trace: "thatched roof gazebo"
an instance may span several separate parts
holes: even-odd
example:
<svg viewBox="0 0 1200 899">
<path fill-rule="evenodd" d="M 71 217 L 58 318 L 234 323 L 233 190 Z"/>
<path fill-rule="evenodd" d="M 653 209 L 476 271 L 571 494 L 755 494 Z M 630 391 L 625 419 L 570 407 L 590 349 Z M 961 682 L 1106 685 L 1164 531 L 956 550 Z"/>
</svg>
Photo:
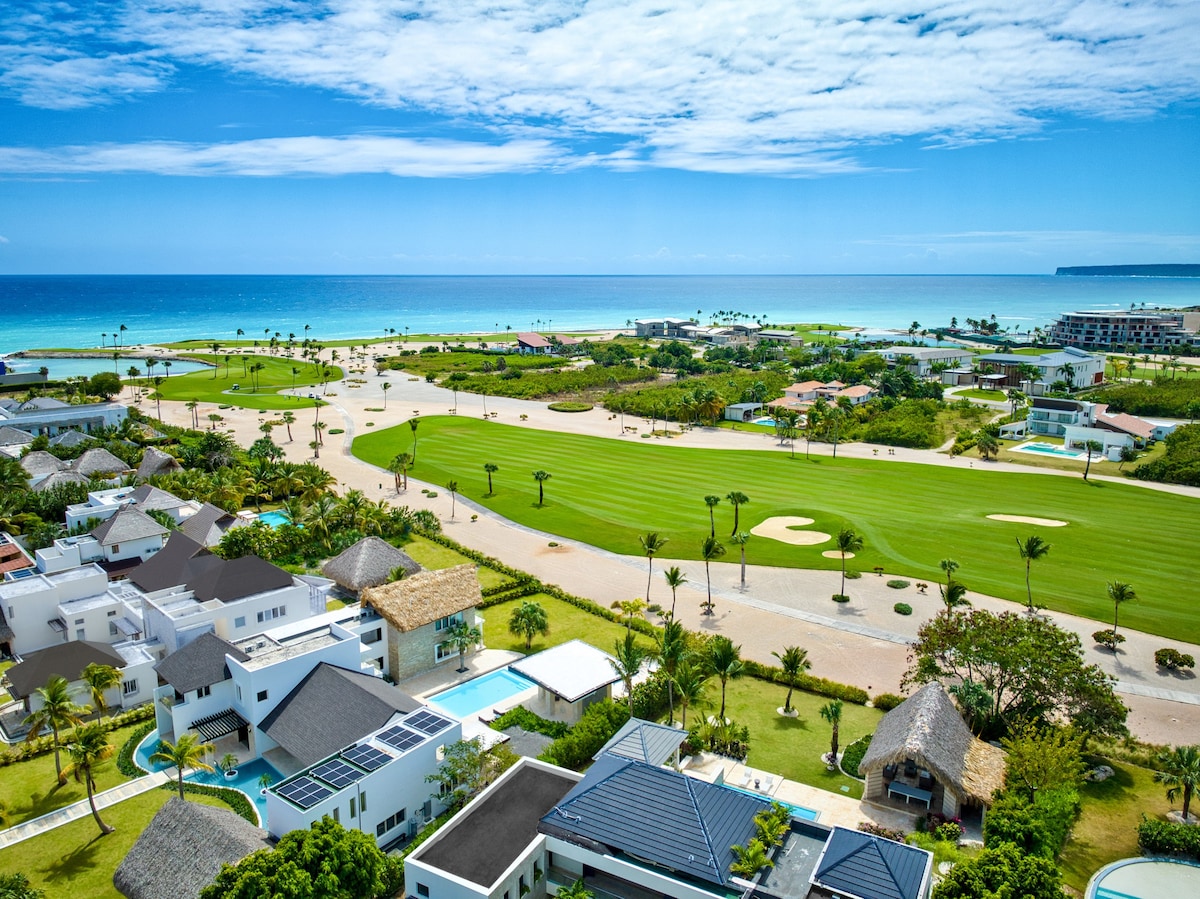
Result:
<svg viewBox="0 0 1200 899">
<path fill-rule="evenodd" d="M 156 814 L 118 867 L 113 877 L 114 887 L 129 899 L 193 899 L 216 878 L 223 864 L 236 864 L 255 851 L 273 848 L 267 833 L 229 810 L 172 797 Z"/>
<path fill-rule="evenodd" d="M 993 793 L 1003 787 L 1006 762 L 1004 751 L 974 737 L 941 683 L 933 682 L 923 687 L 881 719 L 859 768 L 867 780 L 864 799 L 921 806 L 954 818 L 975 807 L 981 811 L 991 804 Z"/>
<path fill-rule="evenodd" d="M 408 577 L 421 571 L 421 566 L 408 555 L 377 536 L 369 536 L 363 538 L 329 561 L 322 568 L 322 573 L 337 584 L 343 591 L 357 597 L 364 588 L 383 586 L 390 580 L 393 571 L 401 567 Z"/>
</svg>

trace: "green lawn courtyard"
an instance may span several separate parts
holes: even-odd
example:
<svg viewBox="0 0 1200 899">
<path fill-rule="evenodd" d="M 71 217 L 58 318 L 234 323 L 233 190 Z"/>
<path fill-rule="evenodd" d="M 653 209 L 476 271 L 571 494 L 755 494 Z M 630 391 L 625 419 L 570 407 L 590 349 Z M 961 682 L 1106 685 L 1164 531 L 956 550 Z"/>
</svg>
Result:
<svg viewBox="0 0 1200 899">
<path fill-rule="evenodd" d="M 939 560 L 950 557 L 961 563 L 958 576 L 970 589 L 1024 603 L 1025 569 L 1015 542 L 1036 533 L 1052 545 L 1050 553 L 1032 566 L 1034 603 L 1104 621 L 1112 617 L 1105 582 L 1118 579 L 1133 584 L 1140 598 L 1121 609 L 1122 625 L 1175 638 L 1200 631 L 1200 612 L 1177 587 L 1191 579 L 1195 524 L 1200 518 L 1200 500 L 1139 487 L 1056 476 L 988 471 L 985 463 L 941 466 L 822 456 L 806 459 L 800 446 L 793 459 L 786 449 L 773 452 L 699 449 L 652 442 L 616 440 L 548 432 L 459 417 L 440 416 L 420 419 L 413 477 L 437 485 L 456 479 L 460 493 L 521 524 L 625 554 L 642 555 L 638 535 L 657 530 L 670 540 L 662 556 L 695 559 L 710 528 L 704 495 L 742 491 L 751 501 L 740 508 L 739 530 L 747 531 L 770 516 L 802 516 L 815 520 L 807 529 L 832 534 L 849 525 L 864 538 L 864 547 L 851 566 L 867 572 L 880 565 L 891 573 L 928 581 L 940 581 Z M 834 570 L 840 561 L 822 556 L 833 542 L 799 547 L 754 536 L 746 548 L 748 563 Z M 353 446 L 355 456 L 384 467 L 395 454 L 413 450 L 413 433 L 407 424 L 358 437 Z M 988 519 L 993 513 L 1063 520 L 1069 525 L 1053 528 Z M 734 559 L 729 540 L 734 508 L 724 500 L 716 510 L 717 531 Z M 550 472 L 542 507 L 532 471 Z M 495 494 L 488 496 L 484 462 L 496 463 Z"/>
</svg>

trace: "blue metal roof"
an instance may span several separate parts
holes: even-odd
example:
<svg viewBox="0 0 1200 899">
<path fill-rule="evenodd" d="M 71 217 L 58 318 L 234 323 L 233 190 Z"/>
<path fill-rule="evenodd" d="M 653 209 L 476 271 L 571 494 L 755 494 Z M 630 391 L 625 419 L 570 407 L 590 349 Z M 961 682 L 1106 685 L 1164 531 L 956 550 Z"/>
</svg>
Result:
<svg viewBox="0 0 1200 899">
<path fill-rule="evenodd" d="M 770 807 L 770 802 L 683 775 L 673 770 L 605 754 L 594 763 L 583 780 L 540 820 L 539 830 L 566 840 L 597 843 L 616 851 L 711 884 L 724 885 L 729 881 L 729 866 L 736 860 L 729 847 L 745 843 L 755 835 L 753 816 Z"/>
<path fill-rule="evenodd" d="M 856 831 L 835 827 L 829 837 L 813 878 L 814 883 L 828 890 L 859 899 L 920 899 L 932 861 L 932 854 L 915 847 Z"/>
</svg>

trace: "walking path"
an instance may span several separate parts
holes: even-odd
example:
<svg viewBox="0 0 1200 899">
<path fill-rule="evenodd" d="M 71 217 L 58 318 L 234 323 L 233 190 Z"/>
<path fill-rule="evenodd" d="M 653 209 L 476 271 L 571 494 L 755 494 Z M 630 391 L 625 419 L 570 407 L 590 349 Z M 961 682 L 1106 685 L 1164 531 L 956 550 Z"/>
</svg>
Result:
<svg viewBox="0 0 1200 899">
<path fill-rule="evenodd" d="M 771 664 L 771 653 L 791 644 L 806 647 L 815 674 L 862 687 L 872 693 L 900 691 L 900 679 L 907 666 L 907 646 L 920 624 L 942 608 L 935 589 L 923 597 L 913 589 L 898 591 L 885 587 L 889 576 L 867 575 L 846 585 L 852 602 L 834 607 L 829 598 L 838 586 L 839 572 L 747 566 L 747 585 L 742 590 L 738 563 L 711 564 L 716 615 L 699 614 L 705 580 L 703 562 L 655 558 L 655 571 L 678 564 L 691 582 L 678 591 L 678 618 L 690 629 L 726 635 L 742 646 L 744 657 Z M 345 429 L 340 446 L 329 438 L 318 462 L 338 480 L 340 490 L 356 487 L 372 498 L 435 511 L 449 537 L 607 607 L 616 598 L 645 594 L 646 559 L 622 556 L 510 522 L 459 495 L 455 520 L 449 520 L 451 501 L 443 490 L 433 500 L 420 493 L 421 483 L 413 479 L 409 490 L 397 496 L 391 474 L 352 457 L 350 443 L 369 420 L 384 429 L 421 414 L 442 414 L 456 404 L 452 392 L 398 371 L 383 376 L 363 375 L 364 385 L 353 389 L 346 382 L 332 383 L 324 419 Z M 1086 657 L 1117 677 L 1131 711 L 1129 726 L 1141 738 L 1158 743 L 1178 742 L 1181 730 L 1200 732 L 1200 684 L 1197 680 L 1161 674 L 1151 662 L 1154 649 L 1170 645 L 1197 656 L 1200 647 L 1124 629 L 1124 651 L 1115 657 L 1090 645 L 1097 622 L 1059 613 L 1047 613 L 1054 621 L 1083 635 Z M 488 396 L 486 410 L 508 425 L 637 441 L 640 436 L 621 436 L 621 420 L 602 410 L 566 415 L 550 412 L 544 403 Z M 713 428 L 692 428 L 671 441 L 674 446 L 773 451 L 779 447 L 773 435 Z M 894 455 L 876 456 L 869 445 L 847 444 L 838 447 L 839 455 L 961 467 L 971 462 L 935 452 L 897 448 Z M 279 414 L 249 410 L 223 410 L 233 436 L 245 446 L 260 437 L 259 422 Z M 312 458 L 304 425 L 295 425 L 293 442 L 282 445 L 288 459 L 299 462 Z M 981 463 L 987 470 L 1079 477 L 1073 473 L 1007 463 Z M 1127 484 L 1200 498 L 1200 489 L 1093 475 Z M 971 593 L 972 604 L 995 611 L 1022 609 L 1021 604 Z M 191 414 L 182 403 L 162 403 L 164 420 L 187 427 Z M 482 415 L 484 398 L 459 392 L 457 414 Z M 671 598 L 660 578 L 655 579 L 653 600 L 665 605 Z M 914 607 L 913 616 L 897 616 L 891 608 L 900 598 Z M 812 444 L 812 454 L 832 454 L 831 446 Z M 365 408 L 385 405 L 387 411 L 366 413 Z M 392 384 L 385 401 L 384 381 Z"/>
<path fill-rule="evenodd" d="M 88 800 L 84 799 L 32 820 L 27 821 L 0 832 L 0 850 L 92 814 Z M 167 771 L 159 771 L 128 781 L 108 790 L 95 794 L 96 807 L 100 810 L 149 791 L 173 780 L 173 776 Z"/>
</svg>

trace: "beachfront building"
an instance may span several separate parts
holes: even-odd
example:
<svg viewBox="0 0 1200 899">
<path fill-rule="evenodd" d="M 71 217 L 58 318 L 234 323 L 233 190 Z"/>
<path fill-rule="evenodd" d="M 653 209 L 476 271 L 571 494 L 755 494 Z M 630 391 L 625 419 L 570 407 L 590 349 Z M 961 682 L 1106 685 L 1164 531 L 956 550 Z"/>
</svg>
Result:
<svg viewBox="0 0 1200 899">
<path fill-rule="evenodd" d="M 407 578 L 380 586 L 361 590 L 360 607 L 383 618 L 382 628 L 386 628 L 387 673 L 396 681 L 405 680 L 445 662 L 458 659 L 459 651 L 447 639 L 449 629 L 460 623 L 482 629 L 483 619 L 475 611 L 482 597 L 474 564 L 464 564 L 447 569 L 419 572 Z"/>
<path fill-rule="evenodd" d="M 840 405 L 842 400 L 852 406 L 862 405 L 878 395 L 878 391 L 869 385 L 864 384 L 848 386 L 837 380 L 825 383 L 815 381 L 799 382 L 784 388 L 784 396 L 767 404 L 771 408 L 789 409 L 805 414 L 818 399 L 823 399 L 831 405 Z"/>
<path fill-rule="evenodd" d="M 345 826 L 372 835 L 381 847 L 409 840 L 446 807 L 425 777 L 438 771 L 447 747 L 463 738 L 460 722 L 418 706 L 394 712 L 385 723 L 359 735 L 344 729 L 336 749 L 322 755 L 266 791 L 267 817 L 272 835 L 279 837 L 291 830 L 307 828 L 327 815 Z"/>
<path fill-rule="evenodd" d="M 229 808 L 209 806 L 174 796 L 158 811 L 117 868 L 113 878 L 114 887 L 127 899 L 198 899 L 201 891 L 215 880 L 223 865 L 235 865 L 256 850 L 273 848 L 268 833 L 248 822 Z"/>
<path fill-rule="evenodd" d="M 930 893 L 932 857 L 928 852 L 878 837 L 793 819 L 782 845 L 773 854 L 774 867 L 749 880 L 731 873 L 735 844 L 744 845 L 756 835 L 754 817 L 771 806 L 768 798 L 695 779 L 667 768 L 605 752 L 584 775 L 524 757 L 405 859 L 409 893 L 428 899 L 514 899 L 527 895 L 541 899 L 580 879 L 595 895 L 708 899 L 738 895 L 752 899 L 799 899 L 840 896 L 862 899 L 925 899 Z"/>
<path fill-rule="evenodd" d="M 764 329 L 758 331 L 755 342 L 756 345 L 763 345 L 784 348 L 799 348 L 803 346 L 805 341 L 800 335 L 793 331 L 778 329 Z"/>
<path fill-rule="evenodd" d="M 994 793 L 1003 787 L 1006 764 L 1004 751 L 973 736 L 942 684 L 934 682 L 926 685 L 881 718 L 859 770 L 866 774 L 864 800 L 907 808 L 913 805 L 951 817 L 982 819 Z"/>
<path fill-rule="evenodd" d="M 35 436 L 44 435 L 52 437 L 63 431 L 76 430 L 88 433 L 103 427 L 117 427 L 128 418 L 128 408 L 121 403 L 108 402 L 73 405 L 49 397 L 37 397 L 24 402 L 19 402 L 9 399 L 0 399 L 0 423 L 25 431 Z"/>
<path fill-rule="evenodd" d="M 1036 396 L 1032 401 L 1024 429 L 1014 435 L 1049 436 L 1062 437 L 1066 446 L 1085 447 L 1092 442 L 1100 443 L 1106 455 L 1125 447 L 1142 448 L 1155 440 L 1164 438 L 1176 428 L 1173 423 L 1151 422 L 1128 414 L 1109 411 L 1107 404 Z"/>
<path fill-rule="evenodd" d="M 82 673 L 89 664 L 110 666 L 121 674 L 120 684 L 105 692 L 105 704 L 110 709 L 132 708 L 152 698 L 157 681 L 153 667 L 157 659 L 143 646 L 133 643 L 117 646 L 85 640 L 75 640 L 30 653 L 4 673 L 3 679 L 12 698 L 21 703 L 26 714 L 36 712 L 43 704 L 37 689 L 45 687 L 52 678 L 61 676 L 68 680 L 70 697 L 80 706 L 91 706 L 94 701 L 89 687 L 82 679 Z"/>
<path fill-rule="evenodd" d="M 696 324 L 693 320 L 677 318 L 657 318 L 655 319 L 639 319 L 634 322 L 636 337 L 649 339 L 672 340 L 686 339 L 682 329 L 686 326 L 692 326 Z"/>
<path fill-rule="evenodd" d="M 1105 356 L 1091 353 L 1072 347 L 1068 347 L 1062 350 L 1035 355 L 1000 353 L 986 354 L 975 357 L 975 377 L 982 387 L 993 389 L 1017 388 L 1032 396 L 1042 395 L 1050 391 L 1056 383 L 1062 383 L 1074 390 L 1103 382 L 1105 370 Z"/>
<path fill-rule="evenodd" d="M 544 718 L 569 724 L 577 723 L 587 708 L 596 703 L 612 698 L 612 685 L 622 680 L 614 669 L 612 656 L 578 639 L 575 639 L 518 660 L 509 666 L 511 670 L 538 684 L 538 696 L 525 706 Z"/>
<path fill-rule="evenodd" d="M 1118 311 L 1077 312 L 1063 314 L 1052 325 L 1048 335 L 1050 340 L 1065 347 L 1151 351 L 1169 351 L 1187 346 L 1200 346 L 1200 313 L 1177 311 L 1143 311 Z"/>
<path fill-rule="evenodd" d="M 923 378 L 934 376 L 945 370 L 968 366 L 974 355 L 969 349 L 961 348 L 892 346 L 870 351 L 887 359 L 890 367 L 906 369 L 916 377 Z"/>
</svg>

